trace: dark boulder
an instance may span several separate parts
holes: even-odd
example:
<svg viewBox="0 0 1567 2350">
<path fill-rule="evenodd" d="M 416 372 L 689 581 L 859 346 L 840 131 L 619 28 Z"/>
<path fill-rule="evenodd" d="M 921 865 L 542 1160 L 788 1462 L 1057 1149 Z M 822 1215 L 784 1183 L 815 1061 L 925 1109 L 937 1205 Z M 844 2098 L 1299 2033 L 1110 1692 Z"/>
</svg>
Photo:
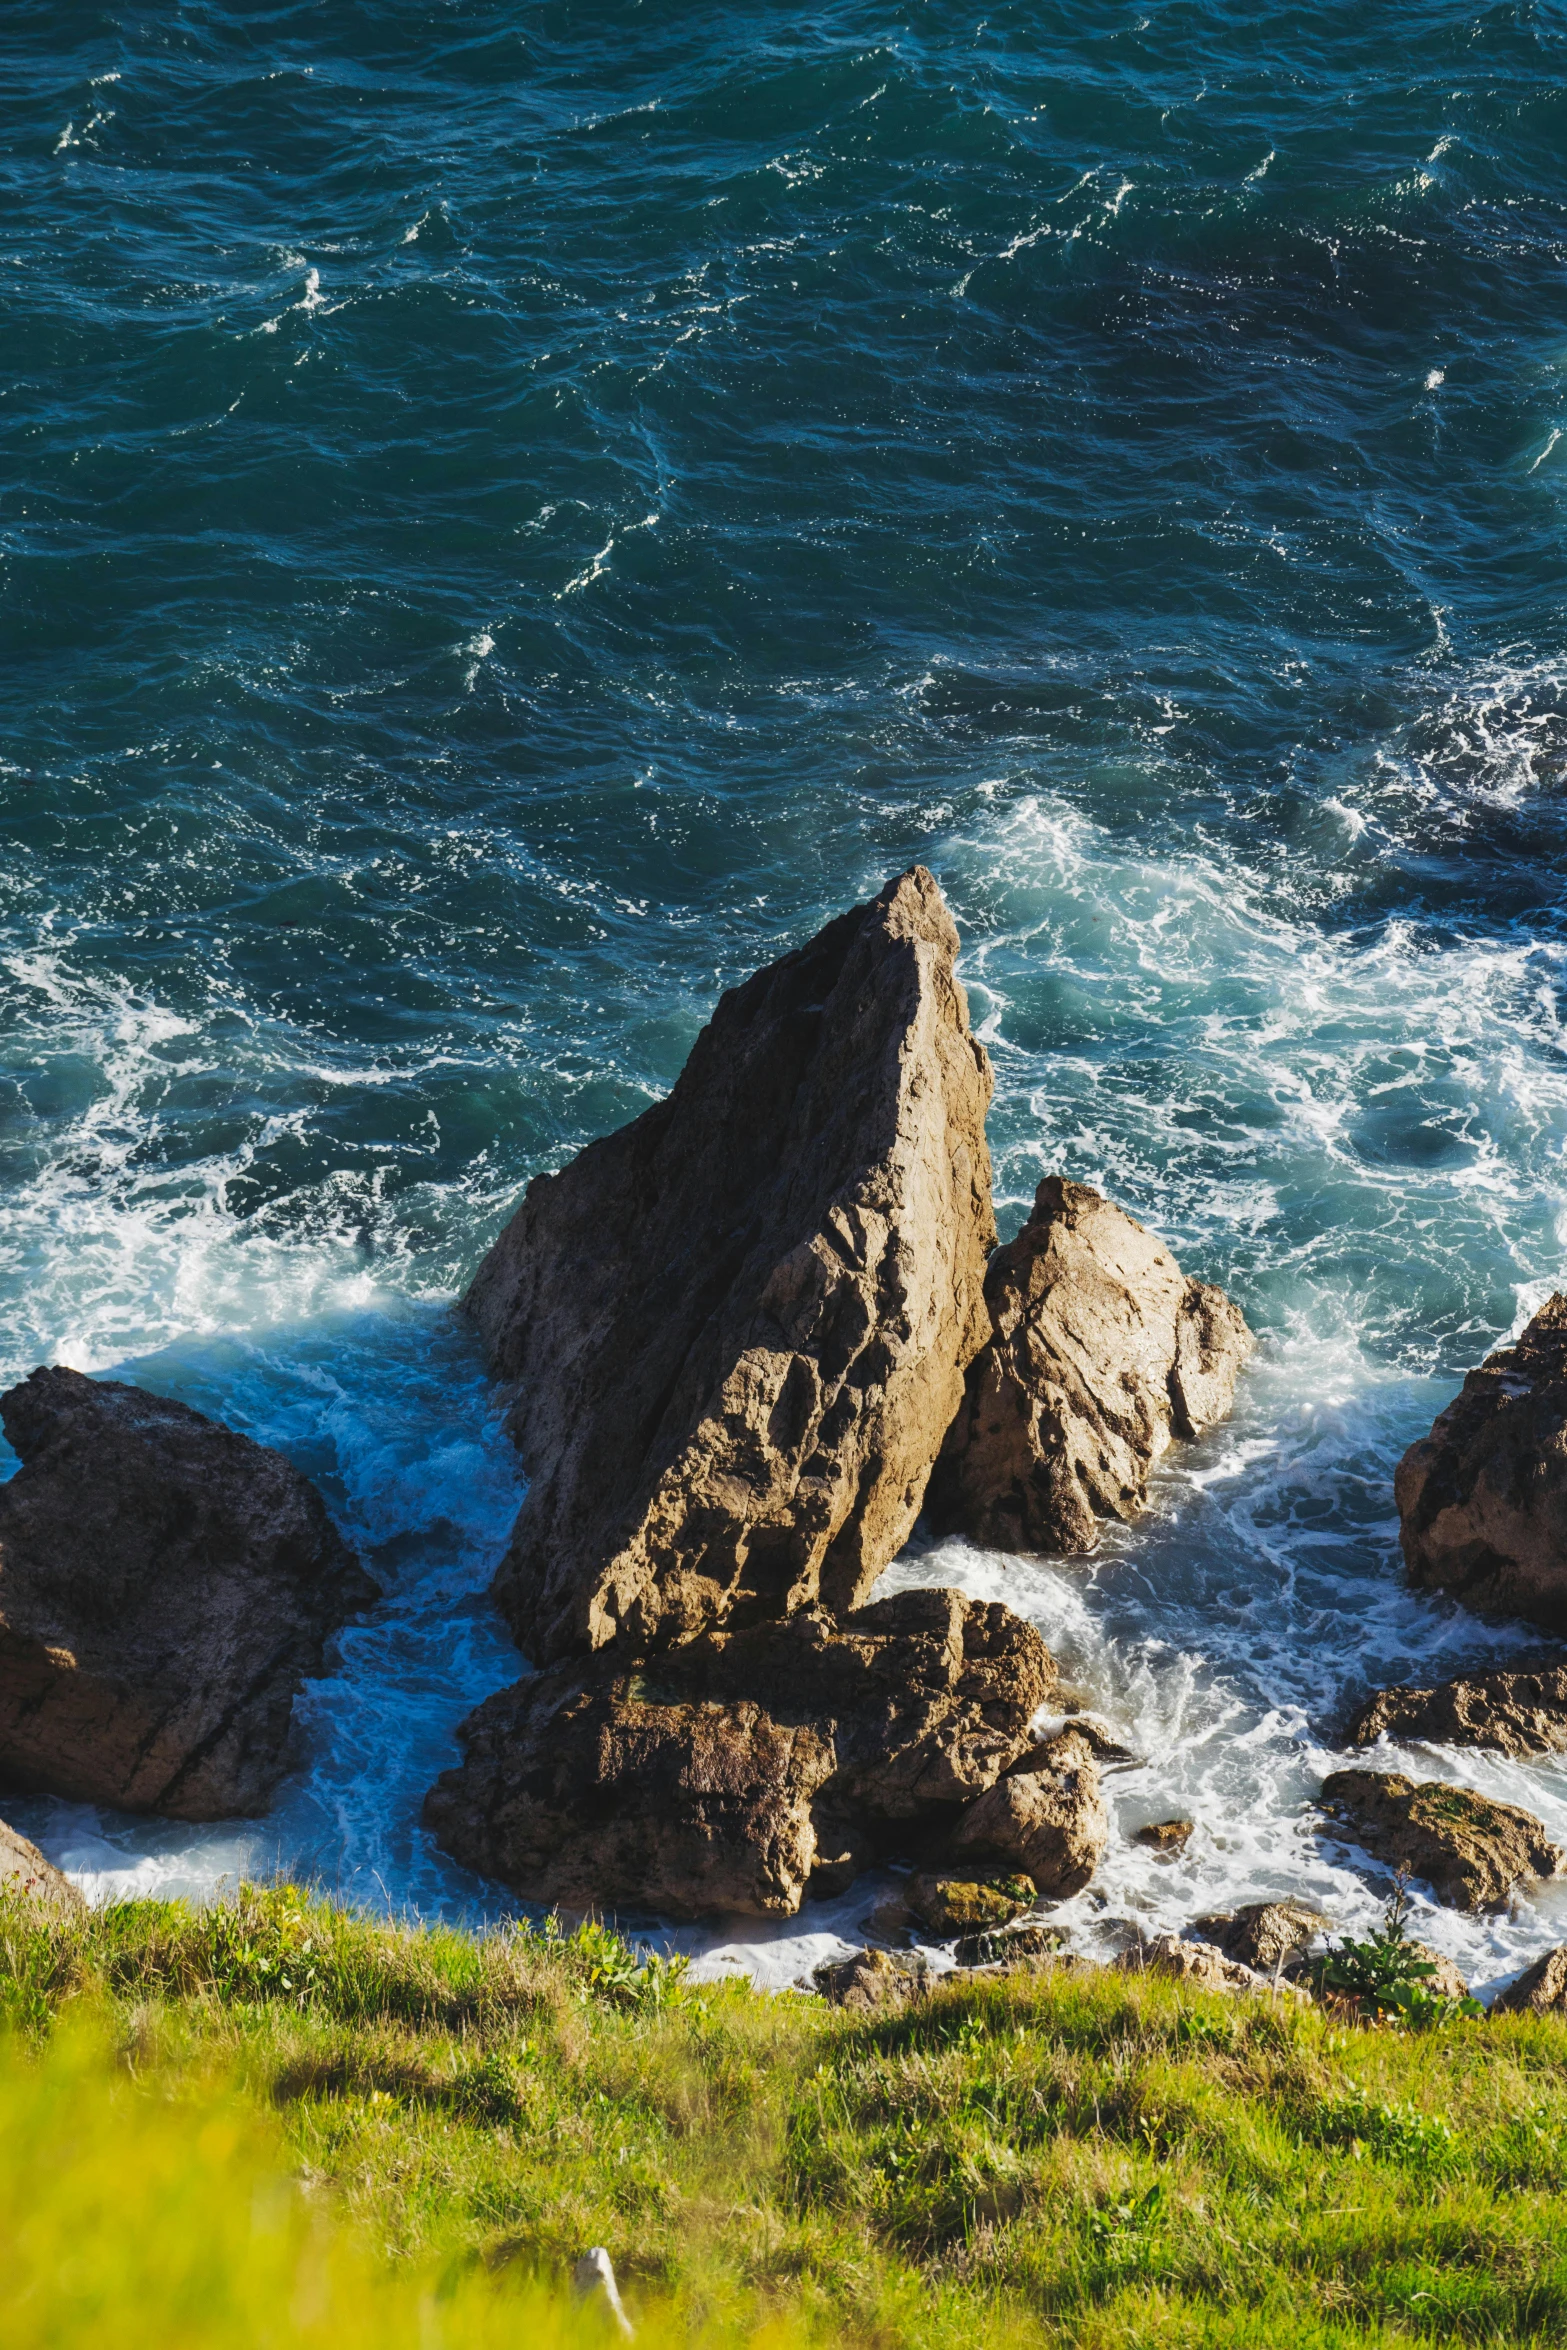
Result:
<svg viewBox="0 0 1567 2350">
<path fill-rule="evenodd" d="M 1420 1588 L 1447 1591 L 1472 1610 L 1495 1616 L 1520 1616 L 1555 1631 L 1567 1630 L 1567 1297 L 1555 1295 L 1541 1308 L 1515 1343 L 1496 1351 L 1466 1377 L 1462 1391 L 1400 1462 L 1394 1481 L 1403 1551 L 1410 1578 Z"/>
<path fill-rule="evenodd" d="M 58 1368 L 40 1370 L 0 1399 L 0 1421 L 23 1467 L 0 1491 L 0 1783 L 189 1820 L 264 1811 L 284 1768 L 293 1701 L 302 1677 L 322 1672 L 330 1634 L 379 1595 L 333 1526 L 320 1494 L 281 1456 L 174 1401 Z"/>
<path fill-rule="evenodd" d="M 454 1858 L 531 1898 L 576 1907 L 638 1908 L 687 1917 L 715 1913 L 793 1915 L 808 1892 L 838 1891 L 873 1858 L 931 1848 L 1029 1744 L 1029 1721 L 1054 1687 L 1054 1664 L 1037 1632 L 999 1605 L 970 1602 L 954 1590 L 909 1590 L 833 1623 L 816 1612 L 709 1638 L 637 1661 L 618 1648 L 532 1677 L 484 1702 L 459 1728 L 465 1761 L 444 1775 L 426 1801 L 425 1819 Z"/>
<path fill-rule="evenodd" d="M 936 882 L 918 867 L 720 1000 L 670 1096 L 530 1188 L 465 1299 L 497 1374 L 517 1384 L 511 1426 L 532 1481 L 495 1583 L 496 1597 L 526 1655 L 548 1663 L 620 1640 L 635 1652 L 688 1641 L 714 1625 L 773 1619 L 819 1604 L 838 1614 L 858 1606 L 911 1531 L 969 1362 L 988 1334 L 982 1282 L 994 1231 L 984 1120 L 992 1083 L 954 968 L 958 938 Z"/>
<path fill-rule="evenodd" d="M 1443 1781 L 1416 1782 L 1400 1774 L 1348 1769 L 1328 1776 L 1321 1791 L 1321 1805 L 1370 1856 L 1429 1883 L 1442 1902 L 1472 1912 L 1504 1906 L 1515 1886 L 1558 1875 L 1567 1861 L 1567 1854 L 1550 1840 L 1542 1823 L 1523 1809 L 1487 1798 L 1471 1789 Z"/>
<path fill-rule="evenodd" d="M 1517 1760 L 1567 1748 L 1567 1667 L 1546 1666 L 1487 1670 L 1428 1687 L 1401 1687 L 1379 1691 L 1358 1715 L 1350 1731 L 1350 1744 L 1365 1747 L 1383 1737 L 1436 1744 L 1495 1748 Z"/>
<path fill-rule="evenodd" d="M 1039 1185 L 1032 1216 L 1015 1239 L 992 1256 L 984 1284 L 993 1334 L 969 1368 L 964 1397 L 932 1477 L 928 1511 L 938 1531 L 959 1531 L 1001 1550 L 1084 1553 L 1096 1547 L 1104 1520 L 1134 1518 L 1146 1505 L 1150 1474 L 1174 1438 L 1192 1438 L 1229 1410 L 1238 1373 L 1255 1344 L 1242 1315 L 1219 1289 L 1185 1277 L 1166 1248 L 1131 1217 L 1090 1188 L 1051 1175 Z"/>
</svg>

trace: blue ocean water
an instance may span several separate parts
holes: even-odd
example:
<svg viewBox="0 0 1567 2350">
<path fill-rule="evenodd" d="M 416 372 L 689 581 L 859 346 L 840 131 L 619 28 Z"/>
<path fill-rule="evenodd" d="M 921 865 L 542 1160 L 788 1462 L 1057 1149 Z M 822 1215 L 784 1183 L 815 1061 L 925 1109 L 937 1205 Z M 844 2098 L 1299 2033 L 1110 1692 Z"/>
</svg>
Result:
<svg viewBox="0 0 1567 2350">
<path fill-rule="evenodd" d="M 1518 1645 L 1400 1587 L 1390 1469 L 1470 1365 L 1555 1286 L 1564 1255 L 1567 686 L 1567 16 L 1547 5 L 1244 8 L 1235 0 L 815 6 L 419 0 L 10 0 L 1 86 L 0 1373 L 56 1359 L 175 1392 L 284 1447 L 320 1480 L 390 1596 L 303 1705 L 300 1771 L 274 1819 L 208 1833 L 32 1804 L 17 1817 L 101 1892 L 286 1864 L 393 1907 L 495 1903 L 430 1850 L 415 1815 L 464 1707 L 517 1669 L 482 1592 L 518 1492 L 480 1364 L 448 1305 L 525 1181 L 666 1090 L 719 989 L 917 859 L 947 887 L 998 1089 L 992 1127 L 1005 1232 L 1050 1168 L 1102 1185 L 1241 1301 L 1265 1343 L 1230 1426 L 1169 1470 L 1150 1518 L 1067 1568 L 917 1544 L 894 1578 L 943 1576 L 1024 1605 L 1149 1760 L 1114 1782 L 1121 1827 L 1189 1808 L 1200 1833 L 1173 1867 L 1121 1840 L 1070 1921 L 1086 1941 L 1288 1886 L 1363 1921 L 1380 1888 L 1311 1822 L 1344 1697 L 1381 1676 Z M 1480 1926 L 1440 1915 L 1429 1934 L 1489 1978 L 1567 1933 L 1567 1897 L 1551 1890 Z M 1567 1771 L 1465 1759 L 1467 1775 L 1567 1828 Z M 734 1951 L 783 1972 L 859 1915 L 853 1899 Z"/>
</svg>

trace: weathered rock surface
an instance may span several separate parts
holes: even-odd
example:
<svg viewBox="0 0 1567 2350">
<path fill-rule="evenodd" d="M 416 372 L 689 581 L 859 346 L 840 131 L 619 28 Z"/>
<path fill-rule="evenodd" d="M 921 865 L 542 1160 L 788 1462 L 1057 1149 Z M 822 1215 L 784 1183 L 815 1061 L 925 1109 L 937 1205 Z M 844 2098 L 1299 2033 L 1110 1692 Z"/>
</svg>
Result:
<svg viewBox="0 0 1567 2350">
<path fill-rule="evenodd" d="M 1567 2011 L 1567 1943 L 1547 1951 L 1492 2000 L 1490 2014 L 1560 2014 Z"/>
<path fill-rule="evenodd" d="M 1368 1746 L 1384 1735 L 1397 1740 L 1495 1748 L 1516 1759 L 1567 1748 L 1567 1666 L 1487 1670 L 1433 1686 L 1392 1688 L 1377 1693 L 1358 1716 L 1349 1734 L 1352 1745 Z"/>
<path fill-rule="evenodd" d="M 18 1901 L 48 1918 L 60 1920 L 85 1915 L 85 1904 L 79 1891 L 62 1872 L 53 1866 L 29 1840 L 0 1820 L 0 1898 Z"/>
<path fill-rule="evenodd" d="M 1047 1743 L 1028 1749 L 994 1784 L 962 1813 L 947 1848 L 951 1863 L 983 1861 L 1021 1871 L 1032 1879 L 1042 1899 L 1064 1898 L 1082 1889 L 1091 1880 L 1108 1843 L 1109 1823 L 1091 1742 L 1071 1726 Z"/>
<path fill-rule="evenodd" d="M 884 1950 L 863 1949 L 837 1962 L 825 1962 L 816 1968 L 811 1979 L 816 1989 L 829 2003 L 853 2012 L 901 2006 L 924 1995 L 929 1983 L 922 1959 L 898 1956 Z"/>
<path fill-rule="evenodd" d="M 1459 2000 L 1469 1997 L 1468 1982 L 1454 1961 L 1428 1944 L 1417 1940 L 1411 1940 L 1408 1946 L 1414 1957 L 1433 1968 L 1432 1974 L 1420 1978 L 1423 1988 L 1437 1996 Z"/>
<path fill-rule="evenodd" d="M 1060 1962 L 1064 1957 L 1062 1938 L 1055 1930 L 1037 1923 L 1025 1922 L 1000 1927 L 964 1937 L 955 1944 L 953 1956 L 957 1967 L 964 1969 L 1012 1966 L 1022 1962 Z"/>
<path fill-rule="evenodd" d="M 1184 1850 L 1194 1832 L 1195 1822 L 1184 1819 L 1172 1820 L 1145 1824 L 1134 1832 L 1133 1841 L 1153 1850 L 1162 1857 L 1175 1858 Z"/>
<path fill-rule="evenodd" d="M 466 1760 L 432 1789 L 424 1817 L 455 1858 L 532 1898 L 576 1906 L 632 1907 L 688 1916 L 725 1912 L 792 1915 L 808 1891 L 837 1890 L 878 1854 L 930 1847 L 1029 1745 L 1029 1722 L 1054 1687 L 1054 1662 L 1037 1632 L 999 1604 L 973 1602 L 948 1589 L 903 1592 L 832 1623 L 818 1612 L 724 1633 L 637 1662 L 616 1648 L 529 1679 L 487 1700 L 458 1729 Z"/>
<path fill-rule="evenodd" d="M 856 1607 L 912 1529 L 941 1440 L 962 1399 L 964 1370 L 988 1334 L 982 1283 L 994 1231 L 984 1122 L 992 1080 L 953 967 L 958 937 L 935 880 L 918 867 L 722 998 L 669 1097 L 532 1186 L 466 1297 L 496 1373 L 518 1384 L 511 1425 L 532 1481 L 494 1590 L 525 1654 L 548 1663 L 621 1640 L 637 1652 L 691 1640 L 712 1625 L 779 1618 L 819 1602 L 837 1614 Z"/>
<path fill-rule="evenodd" d="M 1255 1344 L 1242 1315 L 1219 1289 L 1184 1277 L 1167 1249 L 1130 1216 L 1087 1187 L 1052 1175 L 1039 1185 L 1031 1218 L 1014 1240 L 992 1256 L 984 1285 L 993 1333 L 969 1369 L 964 1397 L 932 1477 L 928 1507 L 938 1531 L 963 1531 L 1000 1550 L 1084 1553 L 1095 1548 L 1105 1519 L 1132 1519 L 1145 1507 L 1150 1473 L 1174 1437 L 1192 1438 L 1228 1411 L 1238 1373 Z"/>
<path fill-rule="evenodd" d="M 1496 1351 L 1467 1376 L 1461 1393 L 1403 1458 L 1394 1477 L 1403 1551 L 1410 1579 L 1421 1588 L 1447 1590 L 1471 1609 L 1493 1615 L 1524 1617 L 1553 1630 L 1567 1630 L 1567 1296 L 1549 1299 L 1514 1344 Z"/>
<path fill-rule="evenodd" d="M 333 1526 L 321 1496 L 284 1458 L 186 1407 L 123 1384 L 93 1381 L 67 1369 L 41 1369 L 0 1399 L 5 1434 L 24 1465 L 0 1490 L 0 1783 L 191 1820 L 263 1811 L 283 1771 L 294 1696 L 303 1676 L 321 1672 L 330 1633 L 379 1595 Z"/>
<path fill-rule="evenodd" d="M 1550 1840 L 1541 1822 L 1528 1812 L 1445 1781 L 1416 1782 L 1400 1774 L 1350 1769 L 1330 1775 L 1321 1790 L 1321 1805 L 1371 1856 L 1428 1882 L 1442 1902 L 1472 1912 L 1502 1906 L 1515 1885 L 1557 1875 L 1567 1862 L 1567 1854 Z"/>
<path fill-rule="evenodd" d="M 1018 1876 L 994 1882 L 929 1870 L 918 1872 L 909 1883 L 908 1908 L 925 1929 L 940 1939 L 971 1934 L 1006 1924 L 1034 1905 L 1038 1892 L 1030 1879 Z"/>
<path fill-rule="evenodd" d="M 1310 1905 L 1289 1900 L 1248 1904 L 1234 1912 L 1205 1915 L 1193 1921 L 1195 1932 L 1217 1945 L 1224 1955 L 1265 1976 L 1300 1964 L 1313 1937 L 1330 1929 L 1328 1917 Z"/>
<path fill-rule="evenodd" d="M 1129 1973 L 1151 1973 L 1194 1984 L 1197 1988 L 1230 1992 L 1266 1992 L 1273 1988 L 1270 1978 L 1227 1956 L 1210 1943 L 1189 1940 L 1171 1933 L 1148 1940 L 1122 1953 L 1113 1963 L 1118 1971 Z"/>
</svg>

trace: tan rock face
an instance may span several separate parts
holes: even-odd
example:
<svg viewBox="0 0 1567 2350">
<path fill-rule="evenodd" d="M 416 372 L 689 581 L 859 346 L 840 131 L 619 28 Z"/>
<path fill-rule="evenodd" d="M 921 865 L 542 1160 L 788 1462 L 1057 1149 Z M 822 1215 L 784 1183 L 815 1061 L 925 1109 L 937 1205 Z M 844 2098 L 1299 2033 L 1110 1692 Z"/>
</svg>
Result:
<svg viewBox="0 0 1567 2350">
<path fill-rule="evenodd" d="M 1514 1345 L 1495 1352 L 1466 1377 L 1462 1392 L 1400 1462 L 1394 1483 L 1409 1578 L 1419 1587 L 1448 1590 L 1465 1605 L 1485 1614 L 1521 1616 L 1555 1631 L 1567 1630 L 1567 1299 L 1558 1294 L 1546 1303 Z"/>
<path fill-rule="evenodd" d="M 499 1878 L 527 1897 L 575 1907 L 631 1907 L 678 1914 L 793 1915 L 808 1889 L 835 1890 L 882 1851 L 913 1849 L 933 1839 L 1027 1747 L 1030 1719 L 1054 1688 L 1054 1665 L 1038 1633 L 1007 1610 L 945 1590 L 915 1590 L 872 1605 L 836 1626 L 814 1612 L 629 1661 L 618 1648 L 541 1674 L 487 1700 L 459 1729 L 466 1760 L 432 1789 L 424 1816 L 446 1849 L 467 1866 Z"/>
<path fill-rule="evenodd" d="M 919 1923 L 939 1940 L 971 1934 L 1006 1924 L 1032 1906 L 1038 1892 L 1030 1879 L 1018 1876 L 995 1882 L 966 1878 L 936 1870 L 918 1872 L 909 1885 L 908 1906 Z"/>
<path fill-rule="evenodd" d="M 5 1434 L 24 1466 L 0 1491 L 0 1783 L 179 1818 L 209 1819 L 264 1810 L 282 1773 L 294 1695 L 303 1676 L 321 1672 L 328 1635 L 379 1596 L 334 1528 L 320 1495 L 285 1459 L 193 1411 L 132 1387 L 47 1368 L 0 1398 Z"/>
<path fill-rule="evenodd" d="M 687 1641 L 722 1622 L 778 1618 L 819 1601 L 838 1613 L 857 1606 L 911 1531 L 942 1436 L 962 1398 L 964 1370 L 988 1333 L 982 1281 L 994 1234 L 984 1124 L 992 1080 L 953 967 L 958 937 L 935 880 L 917 868 L 722 999 L 669 1098 L 538 1181 L 481 1267 L 466 1300 L 497 1374 L 518 1384 L 511 1424 L 532 1481 L 495 1592 L 525 1654 L 549 1662 L 621 1638 L 638 1651 Z"/>
<path fill-rule="evenodd" d="M 1490 1670 L 1426 1688 L 1404 1687 L 1380 1691 L 1357 1717 L 1350 1734 L 1350 1743 L 1366 1747 L 1382 1736 L 1448 1745 L 1492 1747 L 1518 1759 L 1567 1748 L 1567 1667 Z"/>
<path fill-rule="evenodd" d="M 969 1370 L 964 1398 L 932 1478 L 929 1507 L 936 1526 L 1008 1551 L 1089 1552 L 1108 1518 L 1134 1518 L 1145 1505 L 1150 1473 L 1174 1437 L 1193 1437 L 1229 1409 L 1239 1371 L 1255 1344 L 1243 1318 L 1220 1290 L 1184 1277 L 1167 1249 L 1138 1223 L 1090 1188 L 1053 1176 L 1040 1184 L 1032 1215 L 1016 1239 L 993 1255 L 984 1287 L 994 1333 Z"/>
<path fill-rule="evenodd" d="M 1272 1987 L 1270 1979 L 1237 1960 L 1231 1959 L 1210 1943 L 1191 1941 L 1171 1933 L 1153 1938 L 1122 1954 L 1114 1963 L 1118 1971 L 1135 1974 L 1150 1973 L 1185 1982 L 1202 1989 L 1236 1993 L 1268 1991 Z"/>
<path fill-rule="evenodd" d="M 1567 1945 L 1560 1945 L 1545 1953 L 1493 2000 L 1489 2011 L 1492 2015 L 1511 2014 L 1560 2014 L 1567 2011 Z"/>
<path fill-rule="evenodd" d="M 814 1987 L 829 2003 L 853 2012 L 902 2006 L 923 1996 L 928 1986 L 924 1965 L 919 1959 L 895 1955 L 884 1950 L 863 1949 L 840 1961 L 823 1963 L 814 1970 Z"/>
<path fill-rule="evenodd" d="M 1352 1770 L 1331 1774 L 1322 1787 L 1321 1804 L 1371 1856 L 1429 1882 L 1442 1902 L 1472 1912 L 1503 1906 L 1515 1885 L 1557 1875 L 1567 1863 L 1567 1854 L 1550 1840 L 1541 1822 L 1528 1812 L 1444 1781 L 1416 1782 L 1400 1774 Z"/>
<path fill-rule="evenodd" d="M 0 1820 L 0 1901 L 13 1900 L 48 1919 L 65 1920 L 85 1914 L 85 1905 L 80 1893 L 65 1875 L 45 1859 L 35 1846 Z"/>
<path fill-rule="evenodd" d="M 1312 1939 L 1329 1928 L 1327 1916 L 1309 1905 L 1288 1901 L 1248 1904 L 1237 1911 L 1200 1917 L 1194 1922 L 1199 1933 L 1219 1946 L 1224 1955 L 1253 1970 L 1267 1975 L 1301 1962 Z"/>
<path fill-rule="evenodd" d="M 1030 1877 L 1042 1898 L 1065 1898 L 1090 1882 L 1108 1843 L 1109 1825 L 1092 1744 L 1070 1726 L 1049 1743 L 1029 1749 L 1012 1768 L 964 1812 L 953 1833 L 949 1848 L 953 1863 L 983 1859 L 1015 1868 Z"/>
</svg>

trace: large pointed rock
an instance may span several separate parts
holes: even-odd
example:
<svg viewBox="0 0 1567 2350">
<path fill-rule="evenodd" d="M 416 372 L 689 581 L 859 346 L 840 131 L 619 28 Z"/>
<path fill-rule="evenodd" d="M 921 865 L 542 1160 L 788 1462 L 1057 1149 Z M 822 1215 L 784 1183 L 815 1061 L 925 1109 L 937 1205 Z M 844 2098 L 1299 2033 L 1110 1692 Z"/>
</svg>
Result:
<svg viewBox="0 0 1567 2350">
<path fill-rule="evenodd" d="M 1238 1373 L 1255 1344 L 1241 1313 L 1220 1289 L 1183 1276 L 1170 1252 L 1129 1215 L 1088 1187 L 1052 1175 L 1039 1185 L 1032 1215 L 1015 1240 L 992 1257 L 984 1288 L 994 1333 L 969 1370 L 965 1394 L 930 1485 L 932 1523 L 1005 1551 L 1085 1553 L 1096 1547 L 1105 1520 L 1133 1518 L 1145 1507 L 1150 1474 L 1174 1438 L 1193 1438 L 1230 1408 Z"/>
<path fill-rule="evenodd" d="M 916 1589 L 870 1605 L 834 1625 L 815 1610 L 632 1660 L 620 1645 L 540 1674 L 486 1700 L 458 1729 L 466 1758 L 430 1791 L 424 1818 L 453 1857 L 529 1898 L 573 1907 L 630 1908 L 686 1917 L 721 1912 L 791 1916 L 808 1892 L 837 1891 L 881 1853 L 917 1853 L 942 1836 L 1030 1745 L 1030 1719 L 1056 1688 L 1055 1665 L 1037 1631 L 1003 1607 L 945 1589 Z"/>
<path fill-rule="evenodd" d="M 1496 1351 L 1466 1377 L 1461 1393 L 1402 1459 L 1394 1478 L 1403 1551 L 1411 1581 L 1422 1588 L 1446 1590 L 1471 1609 L 1490 1615 L 1523 1617 L 1557 1632 L 1567 1630 L 1567 1298 L 1556 1294 L 1542 1307 L 1514 1344 Z"/>
<path fill-rule="evenodd" d="M 294 1696 L 302 1676 L 322 1672 L 329 1634 L 378 1595 L 334 1527 L 319 1493 L 286 1459 L 184 1406 L 132 1387 L 57 1368 L 39 1370 L 0 1399 L 0 1421 L 23 1466 L 0 1490 L 0 1784 L 196 1821 L 264 1810 L 283 1771 Z"/>
<path fill-rule="evenodd" d="M 838 1613 L 856 1606 L 909 1535 L 968 1363 L 986 1335 L 983 1265 L 995 1238 L 984 1122 L 992 1081 L 953 968 L 958 937 L 934 878 L 917 868 L 721 999 L 669 1098 L 531 1187 L 466 1297 L 495 1371 L 517 1385 L 511 1425 L 532 1481 L 494 1590 L 525 1654 L 544 1663 L 623 1639 L 638 1650 L 684 1642 L 725 1621 L 776 1619 L 819 1601 Z"/>
</svg>

